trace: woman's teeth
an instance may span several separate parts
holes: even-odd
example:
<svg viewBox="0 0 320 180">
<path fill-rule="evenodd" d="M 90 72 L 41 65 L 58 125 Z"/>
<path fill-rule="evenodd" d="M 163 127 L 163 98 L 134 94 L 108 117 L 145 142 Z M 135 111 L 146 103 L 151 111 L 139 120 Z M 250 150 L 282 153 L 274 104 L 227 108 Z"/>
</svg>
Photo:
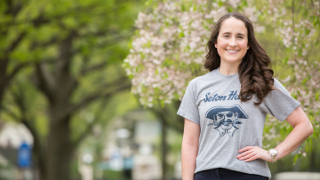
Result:
<svg viewBox="0 0 320 180">
<path fill-rule="evenodd" d="M 239 51 L 237 50 L 226 50 L 231 53 L 235 53 Z"/>
</svg>

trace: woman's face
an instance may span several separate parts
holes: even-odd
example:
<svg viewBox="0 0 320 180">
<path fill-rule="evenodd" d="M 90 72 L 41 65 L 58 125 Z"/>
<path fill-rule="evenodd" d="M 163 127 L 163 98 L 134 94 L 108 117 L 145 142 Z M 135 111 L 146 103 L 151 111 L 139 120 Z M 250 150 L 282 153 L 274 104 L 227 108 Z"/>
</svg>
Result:
<svg viewBox="0 0 320 180">
<path fill-rule="evenodd" d="M 242 59 L 245 55 L 249 47 L 248 44 L 248 34 L 247 29 L 243 21 L 237 19 L 233 17 L 223 20 L 215 46 L 216 47 L 221 60 L 221 64 L 225 63 L 238 66 L 242 61 Z"/>
</svg>

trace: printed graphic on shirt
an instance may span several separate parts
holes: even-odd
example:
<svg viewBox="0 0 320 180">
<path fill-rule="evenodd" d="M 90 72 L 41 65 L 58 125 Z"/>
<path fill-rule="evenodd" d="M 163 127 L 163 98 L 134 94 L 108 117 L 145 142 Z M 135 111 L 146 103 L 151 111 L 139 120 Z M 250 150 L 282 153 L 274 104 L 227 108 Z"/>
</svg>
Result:
<svg viewBox="0 0 320 180">
<path fill-rule="evenodd" d="M 208 126 L 212 125 L 216 126 L 213 128 L 219 131 L 220 137 L 222 137 L 226 134 L 230 135 L 229 136 L 229 137 L 233 137 L 234 132 L 237 130 L 242 123 L 239 119 L 246 119 L 250 118 L 248 116 L 238 104 L 237 104 L 233 106 L 227 106 L 229 107 L 223 106 L 213 107 L 209 109 L 206 113 L 205 117 L 212 120 L 214 122 L 207 124 Z"/>
<path fill-rule="evenodd" d="M 206 102 L 219 101 L 223 101 L 238 100 L 240 99 L 238 94 L 237 91 L 238 90 L 234 90 L 230 91 L 228 95 L 220 95 L 216 93 L 215 94 L 211 93 L 210 92 L 206 93 L 204 100 L 203 98 L 204 102 Z"/>
</svg>

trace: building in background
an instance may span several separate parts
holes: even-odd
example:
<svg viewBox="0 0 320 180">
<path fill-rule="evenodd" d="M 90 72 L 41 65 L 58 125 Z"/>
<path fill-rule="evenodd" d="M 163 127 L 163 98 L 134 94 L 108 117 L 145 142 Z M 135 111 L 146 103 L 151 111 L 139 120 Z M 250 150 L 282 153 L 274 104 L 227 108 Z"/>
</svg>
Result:
<svg viewBox="0 0 320 180">
<path fill-rule="evenodd" d="M 36 171 L 32 165 L 32 155 L 33 137 L 29 131 L 24 125 L 11 122 L 1 122 L 0 137 L 0 179 L 9 179 L 30 180 L 34 180 L 37 178 Z"/>
<path fill-rule="evenodd" d="M 156 154 L 155 146 L 159 140 L 161 127 L 159 122 L 147 113 L 147 111 L 135 111 L 127 113 L 126 117 L 120 117 L 113 119 L 111 124 L 110 122 L 106 131 L 107 138 L 105 142 L 105 148 L 103 151 L 103 157 L 106 161 L 102 162 L 103 166 L 103 170 L 119 171 L 123 173 L 122 177 L 126 179 L 148 180 L 153 179 L 160 179 L 161 175 L 161 166 L 159 157 Z"/>
</svg>

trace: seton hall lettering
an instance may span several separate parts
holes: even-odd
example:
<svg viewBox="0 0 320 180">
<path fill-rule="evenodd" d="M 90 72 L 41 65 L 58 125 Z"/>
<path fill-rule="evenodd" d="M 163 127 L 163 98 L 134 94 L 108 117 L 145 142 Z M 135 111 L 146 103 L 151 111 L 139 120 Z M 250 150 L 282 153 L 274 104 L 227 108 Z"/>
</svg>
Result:
<svg viewBox="0 0 320 180">
<path fill-rule="evenodd" d="M 227 96 L 221 96 L 216 93 L 216 94 L 212 95 L 211 96 L 209 91 L 205 96 L 204 101 L 205 102 L 218 101 L 233 100 L 239 100 L 239 94 L 238 96 L 237 91 L 230 91 L 230 94 Z"/>
</svg>

